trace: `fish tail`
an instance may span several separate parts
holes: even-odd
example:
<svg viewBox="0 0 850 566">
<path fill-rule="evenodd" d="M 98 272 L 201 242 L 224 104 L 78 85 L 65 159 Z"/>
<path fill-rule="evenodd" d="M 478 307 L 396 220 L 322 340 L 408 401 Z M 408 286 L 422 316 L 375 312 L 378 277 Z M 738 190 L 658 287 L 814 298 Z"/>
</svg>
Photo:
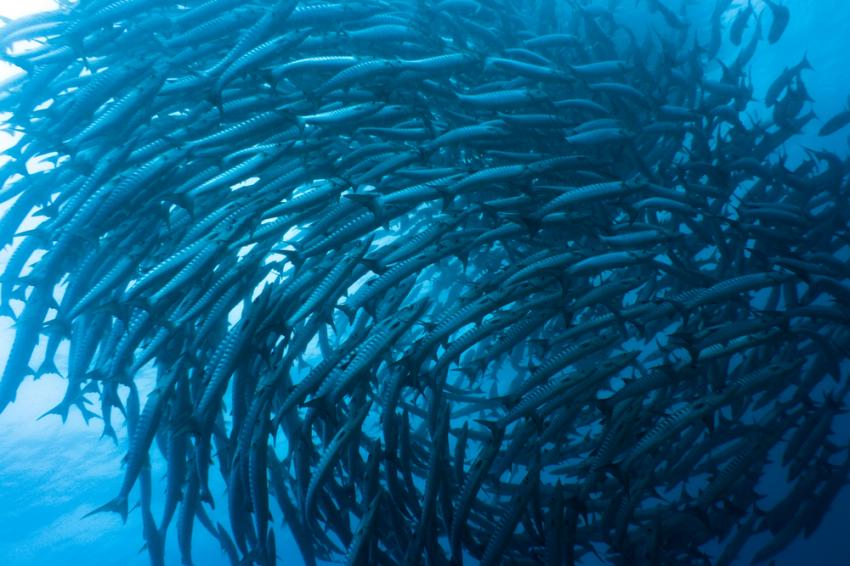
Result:
<svg viewBox="0 0 850 566">
<path fill-rule="evenodd" d="M 69 408 L 69 404 L 63 401 L 51 409 L 39 416 L 36 420 L 41 420 L 47 416 L 53 414 L 59 415 L 64 423 L 67 419 Z"/>
<path fill-rule="evenodd" d="M 126 495 L 120 495 L 107 503 L 91 511 L 83 516 L 82 518 L 87 518 L 93 515 L 103 512 L 114 512 L 120 514 L 124 523 L 126 523 L 128 512 L 128 501 Z"/>
<path fill-rule="evenodd" d="M 37 370 L 35 374 L 36 377 L 40 377 L 44 375 L 49 374 L 61 375 L 55 363 L 54 359 L 50 358 L 46 358 L 41 364 Z"/>
<path fill-rule="evenodd" d="M 103 431 L 100 437 L 102 439 L 107 436 L 111 438 L 116 446 L 118 446 L 118 440 L 116 432 L 110 423 L 106 423 L 104 427 Z"/>
</svg>

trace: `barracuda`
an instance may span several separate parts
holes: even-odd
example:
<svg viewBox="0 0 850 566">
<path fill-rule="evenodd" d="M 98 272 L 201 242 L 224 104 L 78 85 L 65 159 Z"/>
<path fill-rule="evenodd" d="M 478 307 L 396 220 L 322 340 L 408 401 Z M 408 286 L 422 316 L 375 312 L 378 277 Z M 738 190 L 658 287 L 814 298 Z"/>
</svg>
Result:
<svg viewBox="0 0 850 566">
<path fill-rule="evenodd" d="M 213 537 L 229 564 L 295 562 L 293 538 L 305 564 L 577 563 L 594 558 L 616 564 L 730 563 L 751 539 L 757 560 L 779 559 L 789 543 L 814 531 L 848 479 L 838 422 L 850 394 L 850 289 L 847 266 L 849 161 L 832 137 L 812 150 L 810 76 L 809 58 L 771 50 L 801 36 L 798 22 L 780 1 L 699 3 L 464 0 L 88 1 L 2 26 L 0 56 L 23 72 L 2 87 L 0 109 L 14 138 L 1 169 L 2 316 L 16 320 L 0 384 L 0 410 L 24 399 L 30 376 L 65 375 L 64 396 L 42 417 L 66 419 L 75 409 L 127 452 L 117 498 L 96 510 L 136 513 L 151 564 L 192 563 Z M 796 62 L 765 83 L 764 49 Z M 820 127 L 822 137 L 846 131 L 849 113 L 839 106 Z M 763 488 L 778 473 L 788 484 Z M 147 374 L 157 386 L 145 396 Z"/>
</svg>

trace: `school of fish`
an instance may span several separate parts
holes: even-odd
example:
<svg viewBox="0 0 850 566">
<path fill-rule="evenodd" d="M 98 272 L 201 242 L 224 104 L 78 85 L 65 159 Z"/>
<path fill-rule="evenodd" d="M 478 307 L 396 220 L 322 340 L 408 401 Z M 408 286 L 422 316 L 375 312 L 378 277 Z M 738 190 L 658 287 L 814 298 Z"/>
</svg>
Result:
<svg viewBox="0 0 850 566">
<path fill-rule="evenodd" d="M 847 155 L 808 147 L 792 160 L 787 149 L 805 128 L 819 128 L 804 82 L 812 67 L 803 55 L 770 84 L 757 112 L 749 67 L 758 47 L 777 43 L 792 19 L 780 0 L 746 4 L 717 0 L 705 25 L 688 15 L 693 3 L 659 0 L 634 3 L 539 0 L 80 0 L 56 10 L 7 22 L 0 30 L 3 58 L 23 71 L 0 88 L 0 109 L 17 141 L 0 170 L 0 244 L 12 250 L 0 280 L 0 314 L 14 319 L 14 341 L 0 380 L 0 411 L 13 402 L 24 379 L 58 372 L 68 389 L 48 418 L 79 412 L 111 438 L 127 423 L 125 474 L 115 498 L 93 512 L 142 513 L 144 545 L 153 565 L 165 564 L 165 537 L 176 535 L 183 564 L 192 564 L 193 530 L 207 529 L 232 565 L 284 563 L 272 527 L 285 523 L 307 564 L 577 564 L 586 556 L 616 564 L 731 564 L 750 538 L 766 532 L 752 563 L 775 559 L 793 540 L 811 535 L 848 479 L 850 450 L 832 434 L 850 389 L 850 160 Z M 760 484 L 769 466 L 782 468 L 784 492 L 765 501 Z M 847 129 L 847 110 L 821 123 L 821 136 Z M 141 372 L 155 373 L 155 388 L 144 397 L 135 386 Z M 159 451 L 167 474 L 153 474 L 148 456 Z M 210 490 L 211 474 L 224 478 L 225 493 Z M 224 524 L 210 518 L 212 507 L 228 510 Z M 624 14 L 644 14 L 644 26 Z M 67 364 L 55 355 L 67 345 Z"/>
</svg>

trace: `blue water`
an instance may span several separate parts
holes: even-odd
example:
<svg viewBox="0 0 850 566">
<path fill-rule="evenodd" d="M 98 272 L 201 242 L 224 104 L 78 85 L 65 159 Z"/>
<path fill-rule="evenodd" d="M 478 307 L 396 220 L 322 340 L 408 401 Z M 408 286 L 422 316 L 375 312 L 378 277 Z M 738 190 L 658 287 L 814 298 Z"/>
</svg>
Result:
<svg viewBox="0 0 850 566">
<path fill-rule="evenodd" d="M 131 513 L 125 526 L 117 515 L 102 514 L 83 519 L 83 514 L 114 497 L 122 477 L 121 461 L 127 444 L 126 431 L 120 427 L 118 447 L 108 438 L 101 439 L 98 421 L 87 427 L 78 412 L 73 412 L 64 426 L 55 415 L 37 421 L 37 417 L 56 404 L 64 392 L 64 381 L 51 375 L 35 383 L 28 379 L 18 392 L 18 402 L 0 414 L 0 566 L 59 565 L 80 563 L 90 566 L 148 564 L 143 548 L 140 513 Z M 817 114 L 823 121 L 845 108 L 850 90 L 850 2 L 843 0 L 785 0 L 792 10 L 791 22 L 782 39 L 774 46 L 761 45 L 751 65 L 756 98 L 760 98 L 771 80 L 786 66 L 794 64 L 806 53 L 815 70 L 803 75 Z M 818 531 L 810 539 L 797 541 L 774 560 L 777 565 L 847 566 L 850 562 L 850 490 L 844 488 Z M 842 155 L 848 155 L 847 129 L 824 139 L 815 135 L 822 122 L 815 122 L 786 149 L 791 158 L 806 147 L 828 149 Z M 195 531 L 193 553 L 197 565 L 226 563 L 216 541 L 197 525 Z M 278 524 L 278 552 L 283 564 L 299 564 L 297 551 L 284 527 Z M 9 319 L 0 319 L 0 360 L 6 359 L 13 330 Z M 219 506 L 213 518 L 226 523 L 222 480 L 212 475 Z M 166 543 L 167 564 L 181 563 L 173 529 Z M 744 565 L 769 535 L 753 537 L 739 561 Z M 783 484 L 780 475 L 769 474 L 759 491 L 769 494 Z M 690 1 L 689 13 L 710 12 L 713 0 Z M 643 5 L 635 11 L 632 0 L 621 2 L 621 18 L 644 13 Z M 844 432 L 844 440 L 850 439 L 850 418 L 846 415 L 836 421 L 836 431 Z M 165 472 L 161 458 L 155 449 L 152 453 L 155 480 Z M 151 386 L 150 379 L 140 376 L 140 393 L 145 394 Z M 763 8 L 761 0 L 752 0 L 757 10 Z M 67 352 L 60 351 L 59 362 Z M 0 254 L 1 266 L 6 254 Z"/>
</svg>

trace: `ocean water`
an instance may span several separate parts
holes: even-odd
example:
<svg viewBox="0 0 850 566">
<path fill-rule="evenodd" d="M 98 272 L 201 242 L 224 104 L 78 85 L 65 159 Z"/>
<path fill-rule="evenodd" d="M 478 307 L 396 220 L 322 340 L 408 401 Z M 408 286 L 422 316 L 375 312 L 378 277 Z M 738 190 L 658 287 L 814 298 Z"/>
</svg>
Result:
<svg viewBox="0 0 850 566">
<path fill-rule="evenodd" d="M 97 421 L 87 424 L 75 410 L 64 424 L 55 414 L 39 418 L 64 396 L 64 379 L 51 374 L 36 381 L 28 378 L 19 389 L 16 402 L 0 414 L 0 566 L 85 564 L 92 566 L 149 564 L 143 545 L 140 513 L 132 511 L 125 525 L 117 515 L 101 514 L 83 518 L 86 513 L 114 497 L 122 480 L 122 462 L 128 442 L 125 426 L 117 427 L 118 445 L 103 437 Z M 783 0 L 791 8 L 791 23 L 780 41 L 773 46 L 761 45 L 750 65 L 756 100 L 747 111 L 758 113 L 766 87 L 784 67 L 796 63 L 805 53 L 815 70 L 805 73 L 805 82 L 814 101 L 812 107 L 819 118 L 785 148 L 791 164 L 809 149 L 826 149 L 844 157 L 848 156 L 848 128 L 827 137 L 816 136 L 822 122 L 850 105 L 850 2 L 839 0 Z M 778 566 L 800 565 L 843 566 L 850 564 L 850 489 L 843 489 L 819 529 L 809 539 L 795 541 L 773 561 Z M 196 527 L 193 542 L 194 563 L 201 565 L 227 563 L 218 543 L 202 529 Z M 290 532 L 277 520 L 276 525 L 278 555 L 282 564 L 301 564 Z M 650 30 L 655 20 L 647 19 L 645 6 L 626 0 L 618 3 L 618 17 L 642 21 Z M 0 317 L 0 368 L 8 355 L 14 330 L 11 319 Z M 835 420 L 836 444 L 850 443 L 850 414 Z M 695 22 L 709 14 L 713 1 L 689 0 L 688 9 Z M 166 542 L 166 564 L 180 564 L 180 556 L 173 528 Z M 767 540 L 767 534 L 751 538 L 737 563 L 748 564 L 755 550 Z M 781 475 L 769 472 L 758 489 L 769 496 L 783 484 Z M 148 371 L 136 377 L 142 401 L 154 386 L 154 375 Z M 165 465 L 157 449 L 151 451 L 154 481 L 164 474 Z M 217 502 L 226 500 L 223 480 L 213 474 L 211 487 Z M 211 512 L 213 519 L 226 525 L 227 516 L 222 504 Z M 67 347 L 61 347 L 58 354 L 60 368 L 67 360 Z M 766 9 L 762 0 L 751 0 L 756 12 Z M 0 271 L 8 258 L 9 250 L 0 251 Z M 154 506 L 161 502 L 162 494 L 155 491 Z M 583 564 L 605 563 L 589 557 Z M 747 2 L 735 0 L 734 6 L 743 6 Z M 680 0 L 667 0 L 673 6 Z"/>
</svg>

